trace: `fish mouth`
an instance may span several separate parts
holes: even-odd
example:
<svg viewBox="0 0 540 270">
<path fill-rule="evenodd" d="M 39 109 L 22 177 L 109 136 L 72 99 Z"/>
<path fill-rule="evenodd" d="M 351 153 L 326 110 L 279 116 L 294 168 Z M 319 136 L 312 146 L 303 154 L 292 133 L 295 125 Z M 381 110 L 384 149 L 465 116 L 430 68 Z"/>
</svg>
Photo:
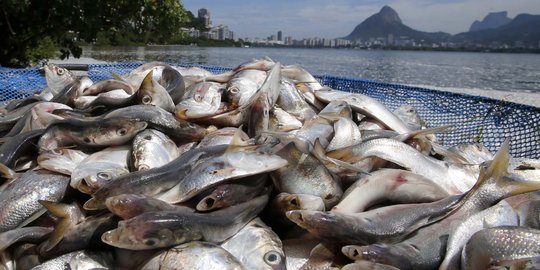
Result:
<svg viewBox="0 0 540 270">
<path fill-rule="evenodd" d="M 293 210 L 291 211 L 287 211 L 286 214 L 287 218 L 295 223 L 299 226 L 305 229 L 307 229 L 305 222 L 305 220 L 302 214 L 302 211 L 297 210 Z"/>
<path fill-rule="evenodd" d="M 176 109 L 176 114 L 177 118 L 181 119 L 182 120 L 186 120 L 188 119 L 187 114 L 188 109 L 184 108 L 182 108 L 177 110 Z"/>
</svg>

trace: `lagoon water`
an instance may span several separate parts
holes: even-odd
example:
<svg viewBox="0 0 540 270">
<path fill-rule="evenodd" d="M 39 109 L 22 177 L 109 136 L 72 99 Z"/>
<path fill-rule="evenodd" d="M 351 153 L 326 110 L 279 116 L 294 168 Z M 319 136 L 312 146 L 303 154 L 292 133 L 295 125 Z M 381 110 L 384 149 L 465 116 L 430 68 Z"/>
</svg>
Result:
<svg viewBox="0 0 540 270">
<path fill-rule="evenodd" d="M 146 47 L 124 47 L 98 50 L 88 47 L 84 49 L 82 56 L 105 61 L 151 61 L 156 60 L 170 62 L 232 67 L 255 58 L 269 57 L 284 64 L 300 64 L 311 73 L 319 75 L 331 75 L 351 77 L 394 83 L 425 86 L 425 87 L 465 93 L 491 96 L 497 98 L 506 98 L 519 103 L 522 98 L 529 105 L 540 106 L 536 100 L 540 98 L 540 54 L 481 53 L 467 52 L 398 51 L 376 50 L 341 49 L 266 48 L 208 48 L 192 46 L 148 46 Z M 533 102 L 528 101 L 532 96 Z"/>
</svg>

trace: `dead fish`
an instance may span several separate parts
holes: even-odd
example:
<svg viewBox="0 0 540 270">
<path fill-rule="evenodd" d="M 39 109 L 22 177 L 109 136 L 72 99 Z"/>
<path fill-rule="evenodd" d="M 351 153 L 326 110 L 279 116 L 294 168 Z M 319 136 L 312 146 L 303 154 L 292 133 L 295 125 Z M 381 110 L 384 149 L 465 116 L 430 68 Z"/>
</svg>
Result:
<svg viewBox="0 0 540 270">
<path fill-rule="evenodd" d="M 47 261 L 31 269 L 36 270 L 64 269 L 67 267 L 69 269 L 111 269 L 113 259 L 111 254 L 104 252 L 94 252 L 85 250 L 81 250 L 65 254 L 53 259 Z"/>
<path fill-rule="evenodd" d="M 72 172 L 70 186 L 86 194 L 92 194 L 110 181 L 112 181 L 122 175 L 128 174 L 129 172 L 127 161 L 131 150 L 130 146 L 123 145 L 121 146 L 109 147 L 100 151 L 93 153 L 80 162 L 76 168 Z"/>
<path fill-rule="evenodd" d="M 271 175 L 275 187 L 278 192 L 284 192 L 294 194 L 308 194 L 318 196 L 322 198 L 325 204 L 326 208 L 330 208 L 339 202 L 343 192 L 339 184 L 320 161 L 311 154 L 305 154 L 298 150 L 295 145 L 290 143 L 275 153 L 288 161 L 288 165 L 272 172 Z"/>
<path fill-rule="evenodd" d="M 123 219 L 130 219 L 146 212 L 169 211 L 181 211 L 194 212 L 194 209 L 179 205 L 173 205 L 166 202 L 146 195 L 130 194 L 122 194 L 107 198 L 105 204 L 110 211 Z"/>
<path fill-rule="evenodd" d="M 169 112 L 174 112 L 175 105 L 171 97 L 165 88 L 161 85 L 152 77 L 153 73 L 154 72 L 150 71 L 143 80 L 139 89 L 137 92 L 137 97 L 140 103 L 147 105 L 151 105 L 159 107 Z"/>
<path fill-rule="evenodd" d="M 202 198 L 196 206 L 197 211 L 212 211 L 217 209 L 224 208 L 249 200 L 259 195 L 264 188 L 267 178 L 267 174 L 256 175 L 237 180 L 233 182 L 219 185 L 207 195 Z"/>
<path fill-rule="evenodd" d="M 181 156 L 167 164 L 157 168 L 133 172 L 119 177 L 113 181 L 109 182 L 93 194 L 93 198 L 89 200 L 84 204 L 84 208 L 88 210 L 103 209 L 105 206 L 105 200 L 109 197 L 116 195 L 133 193 L 154 196 L 160 194 L 169 190 L 185 177 L 198 163 L 199 159 L 203 159 L 210 156 L 225 152 L 229 145 L 219 145 L 210 147 L 196 148 L 187 152 Z"/>
<path fill-rule="evenodd" d="M 361 178 L 345 191 L 343 198 L 331 211 L 347 213 L 356 213 L 364 211 L 369 207 L 381 202 L 390 201 L 397 203 L 408 203 L 431 202 L 442 199 L 450 195 L 448 192 L 441 187 L 434 181 L 417 174 L 408 171 L 396 169 L 381 169 Z"/>
<path fill-rule="evenodd" d="M 484 229 L 473 234 L 463 249 L 461 267 L 466 270 L 473 269 L 486 269 L 490 264 L 498 262 L 509 261 L 526 260 L 540 257 L 540 230 L 523 227 L 513 226 L 501 226 L 499 227 Z"/>
<path fill-rule="evenodd" d="M 222 104 L 221 100 L 222 98 L 223 88 L 222 84 L 213 82 L 201 82 L 188 89 L 187 95 L 179 102 L 173 110 L 178 118 L 183 120 L 194 119 L 216 115 L 229 110 L 228 105 Z"/>
<path fill-rule="evenodd" d="M 342 244 L 350 244 L 363 245 L 377 243 L 397 242 L 403 239 L 409 234 L 419 228 L 440 219 L 457 207 L 462 195 L 454 195 L 438 201 L 430 203 L 412 204 L 401 204 L 382 207 L 359 213 L 350 214 L 346 213 L 299 210 L 287 211 L 287 217 L 301 227 L 307 230 L 312 234 L 325 241 L 330 241 Z"/>
<path fill-rule="evenodd" d="M 440 241 L 445 238 L 461 223 L 458 222 L 487 208 L 507 197 L 540 189 L 540 183 L 532 181 L 517 181 L 509 177 L 507 170 L 509 157 L 509 144 L 508 140 L 502 144 L 493 161 L 482 166 L 478 182 L 463 200 L 463 204 L 449 215 L 437 222 L 419 229 L 414 235 L 397 244 L 374 244 L 366 246 L 345 246 L 342 250 L 345 255 L 354 260 L 369 260 L 398 267 L 402 269 L 432 269 L 437 267 L 443 259 L 440 251 L 446 249 L 445 242 Z"/>
<path fill-rule="evenodd" d="M 7 187 L 7 189 L 0 193 L 0 232 L 4 232 L 15 228 L 24 226 L 45 212 L 43 206 L 37 201 L 41 200 L 58 201 L 63 198 L 69 183 L 69 178 L 63 175 L 57 174 L 44 170 L 34 171 L 30 170 L 21 175 L 17 180 Z"/>
<path fill-rule="evenodd" d="M 246 104 L 249 100 L 261 87 L 263 83 L 267 76 L 267 72 L 255 69 L 245 69 L 247 70 L 238 71 L 231 79 L 227 84 L 226 91 L 227 100 L 228 100 L 232 108 L 236 108 Z"/>
<path fill-rule="evenodd" d="M 268 195 L 262 195 L 250 201 L 220 210 L 205 214 L 180 212 L 176 211 L 165 211 L 144 213 L 131 219 L 118 222 L 118 228 L 107 232 L 102 235 L 102 241 L 110 245 L 117 247 L 136 250 L 153 249 L 177 245 L 191 241 L 202 240 L 216 243 L 223 241 L 235 234 L 248 222 L 258 214 L 266 204 L 268 200 Z"/>
<path fill-rule="evenodd" d="M 355 111 L 376 119 L 389 128 L 400 133 L 407 133 L 411 131 L 401 120 L 384 105 L 375 99 L 358 93 L 350 93 L 329 89 L 314 91 L 316 97 L 326 102 L 329 102 L 335 100 L 339 100 L 346 101 L 351 107 Z"/>
<path fill-rule="evenodd" d="M 132 143 L 130 158 L 130 164 L 136 171 L 154 168 L 162 166 L 170 162 L 175 159 L 180 155 L 179 150 L 174 141 L 173 141 L 165 134 L 159 131 L 151 129 L 146 129 L 135 136 Z"/>
<path fill-rule="evenodd" d="M 463 248 L 472 235 L 476 232 L 486 228 L 502 226 L 518 226 L 518 216 L 507 202 L 503 200 L 497 204 L 469 217 L 461 222 L 461 223 L 457 228 L 453 230 L 448 239 L 445 255 L 444 259 L 439 267 L 440 270 L 453 269 L 459 269 L 461 254 Z"/>
<path fill-rule="evenodd" d="M 148 125 L 147 123 L 136 119 L 107 118 L 107 119 L 92 121 L 84 121 L 71 119 L 58 122 L 54 125 L 50 126 L 39 140 L 38 144 L 41 152 L 77 145 L 77 146 L 94 147 L 101 147 L 121 145 L 129 141 L 139 132 L 145 129 Z"/>
<path fill-rule="evenodd" d="M 31 226 L 33 227 L 25 227 L 13 229 L 2 233 L 0 233 L 0 252 L 2 252 L 15 243 L 20 242 L 30 242 L 39 243 L 53 231 L 54 228 L 48 227 Z"/>
<path fill-rule="evenodd" d="M 240 178 L 272 171 L 283 167 L 287 165 L 287 161 L 276 155 L 258 152 L 238 151 L 240 152 L 226 152 L 223 154 L 206 160 L 194 167 L 188 175 L 173 188 L 158 197 L 170 203 L 179 203 L 187 201 L 206 189 L 227 181 Z"/>
<path fill-rule="evenodd" d="M 73 73 L 66 69 L 53 64 L 48 64 L 44 66 L 45 78 L 47 83 L 47 87 L 38 95 L 42 97 L 46 100 L 50 100 L 57 94 L 65 87 L 70 84 L 74 82 L 76 78 Z"/>
<path fill-rule="evenodd" d="M 60 173 L 71 176 L 73 172 L 81 162 L 89 156 L 89 155 L 79 150 L 64 148 L 65 149 L 59 148 L 58 149 L 50 150 L 43 152 L 37 157 L 37 161 L 40 167 L 47 169 L 51 171 Z"/>
<path fill-rule="evenodd" d="M 247 269 L 249 268 L 244 268 L 237 258 L 218 245 L 208 242 L 192 241 L 166 250 L 156 255 L 142 266 L 141 270 L 165 269 L 190 270 L 238 270 Z"/>
<path fill-rule="evenodd" d="M 237 233 L 220 245 L 238 259 L 246 269 L 252 269 L 285 270 L 286 268 L 285 256 L 283 250 L 282 243 L 279 237 L 274 233 L 272 229 L 264 224 L 259 218 L 255 218 Z"/>
<path fill-rule="evenodd" d="M 129 121 L 137 120 L 138 121 L 143 121 L 147 123 L 148 127 L 165 133 L 177 142 L 187 142 L 198 141 L 205 137 L 210 132 L 214 130 L 210 128 L 206 129 L 196 124 L 188 122 L 184 120 L 178 119 L 172 114 L 156 106 L 140 105 L 135 105 L 114 110 L 103 116 L 104 119 L 117 118 L 126 119 Z"/>
</svg>

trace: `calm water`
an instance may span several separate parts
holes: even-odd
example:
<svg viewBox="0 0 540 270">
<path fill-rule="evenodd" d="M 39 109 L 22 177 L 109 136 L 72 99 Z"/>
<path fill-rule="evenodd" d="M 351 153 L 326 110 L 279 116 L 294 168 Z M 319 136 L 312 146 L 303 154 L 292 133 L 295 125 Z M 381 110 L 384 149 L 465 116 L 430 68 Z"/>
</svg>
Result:
<svg viewBox="0 0 540 270">
<path fill-rule="evenodd" d="M 392 51 L 341 49 L 306 49 L 284 48 L 204 48 L 185 46 L 157 46 L 153 47 L 125 47 L 106 50 L 95 50 L 86 47 L 82 56 L 109 61 L 126 61 L 130 60 L 149 61 L 155 60 L 182 63 L 188 63 L 232 67 L 255 58 L 269 57 L 284 64 L 300 64 L 313 74 L 326 75 L 348 76 L 394 83 L 456 88 L 498 90 L 503 91 L 540 93 L 540 54 L 515 54 L 493 53 Z"/>
</svg>

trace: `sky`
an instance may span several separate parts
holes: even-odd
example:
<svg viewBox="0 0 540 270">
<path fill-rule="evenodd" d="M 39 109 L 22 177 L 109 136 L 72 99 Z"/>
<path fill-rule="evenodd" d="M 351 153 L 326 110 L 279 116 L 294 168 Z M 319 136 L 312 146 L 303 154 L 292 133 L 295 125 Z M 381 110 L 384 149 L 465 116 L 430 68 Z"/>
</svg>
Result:
<svg viewBox="0 0 540 270">
<path fill-rule="evenodd" d="M 376 13 L 385 5 L 392 7 L 399 15 L 404 24 L 417 30 L 429 32 L 443 31 L 452 34 L 468 31 L 471 24 L 476 20 L 481 20 L 490 12 L 508 11 L 508 17 L 513 18 L 519 13 L 540 14 L 540 0 L 394 0 L 385 1 L 365 0 L 242 0 L 180 0 L 186 9 L 190 11 L 197 17 L 197 10 L 204 7 L 210 11 L 212 24 L 216 26 L 220 24 L 227 25 L 234 33 L 235 38 L 265 38 L 282 30 L 284 36 L 291 36 L 295 39 L 315 37 L 328 38 L 336 38 L 348 35 L 357 25 L 370 16 Z"/>
</svg>

